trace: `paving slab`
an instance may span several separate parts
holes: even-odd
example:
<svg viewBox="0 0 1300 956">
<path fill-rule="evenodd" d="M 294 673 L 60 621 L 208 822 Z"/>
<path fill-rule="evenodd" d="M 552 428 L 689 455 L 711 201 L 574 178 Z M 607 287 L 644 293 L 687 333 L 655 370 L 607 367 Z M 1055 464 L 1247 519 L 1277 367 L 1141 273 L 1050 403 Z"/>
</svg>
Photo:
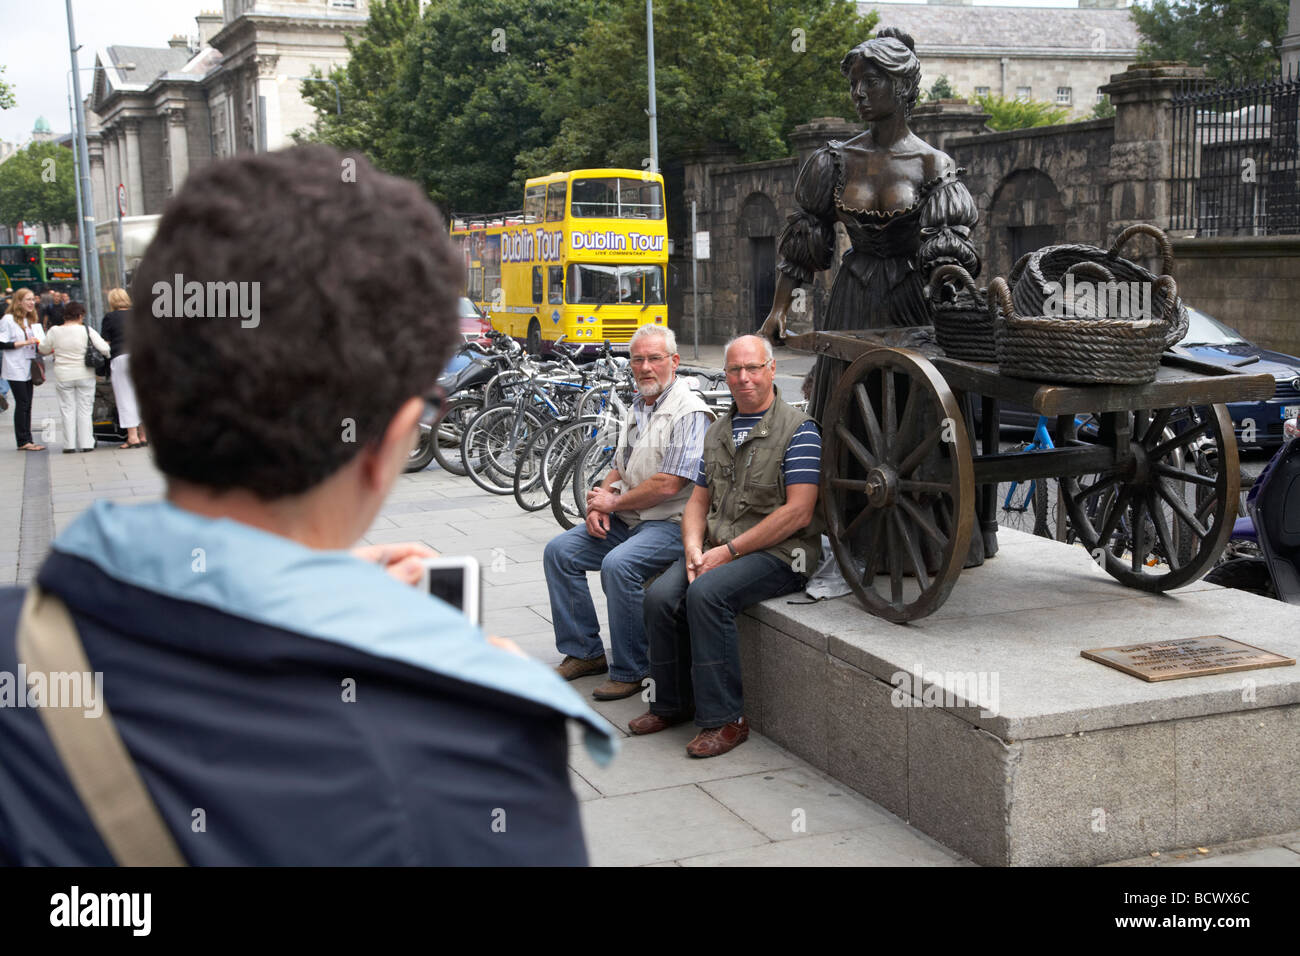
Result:
<svg viewBox="0 0 1300 956">
<path fill-rule="evenodd" d="M 905 827 L 878 826 L 807 837 L 803 839 L 764 843 L 741 849 L 718 852 L 678 859 L 681 866 L 801 867 L 960 866 L 969 864 L 922 834 Z"/>
<path fill-rule="evenodd" d="M 686 785 L 584 801 L 580 806 L 591 864 L 599 866 L 635 866 L 739 849 L 768 842 L 764 836 L 696 786 Z"/>
<path fill-rule="evenodd" d="M 808 769 L 796 767 L 698 783 L 701 788 L 774 841 L 798 839 L 812 835 L 898 823 L 897 819 L 837 781 Z"/>
</svg>

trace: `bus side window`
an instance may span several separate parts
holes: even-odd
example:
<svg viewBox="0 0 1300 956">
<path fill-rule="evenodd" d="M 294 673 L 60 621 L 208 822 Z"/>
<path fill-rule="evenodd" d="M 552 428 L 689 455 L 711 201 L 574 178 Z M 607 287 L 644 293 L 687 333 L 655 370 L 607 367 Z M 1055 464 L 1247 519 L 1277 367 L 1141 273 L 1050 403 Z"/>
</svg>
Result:
<svg viewBox="0 0 1300 956">
<path fill-rule="evenodd" d="M 563 303 L 563 267 L 559 266 L 551 266 L 548 270 L 548 303 L 554 305 L 558 305 Z"/>
<path fill-rule="evenodd" d="M 563 182 L 549 184 L 546 203 L 546 222 L 562 221 L 565 214 L 565 205 L 567 197 L 567 183 Z"/>
<path fill-rule="evenodd" d="M 534 304 L 540 304 L 543 300 L 543 275 L 541 266 L 534 266 L 532 272 L 532 300 Z"/>
<path fill-rule="evenodd" d="M 527 187 L 525 194 L 524 215 L 524 223 L 542 222 L 546 200 L 546 185 L 539 185 Z"/>
</svg>

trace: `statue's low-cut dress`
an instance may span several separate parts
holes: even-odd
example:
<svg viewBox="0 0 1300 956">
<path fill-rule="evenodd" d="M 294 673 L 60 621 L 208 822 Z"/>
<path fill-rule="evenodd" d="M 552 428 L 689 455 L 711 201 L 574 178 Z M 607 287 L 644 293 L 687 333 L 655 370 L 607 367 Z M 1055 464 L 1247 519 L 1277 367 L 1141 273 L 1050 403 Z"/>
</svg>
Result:
<svg viewBox="0 0 1300 956">
<path fill-rule="evenodd" d="M 907 208 L 889 212 L 854 209 L 844 204 L 845 175 L 867 167 L 861 156 L 872 151 L 833 140 L 812 155 L 801 172 L 794 196 L 800 209 L 792 215 L 780 239 L 778 269 L 802 285 L 810 282 L 815 272 L 829 268 L 834 258 L 836 220 L 844 224 L 851 244 L 842 261 L 824 314 L 817 317 L 816 330 L 845 330 L 932 325 L 932 316 L 924 291 L 929 270 L 945 262 L 955 262 L 977 276 L 980 263 L 968 236 L 978 216 L 973 200 L 954 168 L 919 187 L 917 200 Z M 809 413 L 820 421 L 832 390 L 846 363 L 822 356 L 817 361 Z"/>
</svg>

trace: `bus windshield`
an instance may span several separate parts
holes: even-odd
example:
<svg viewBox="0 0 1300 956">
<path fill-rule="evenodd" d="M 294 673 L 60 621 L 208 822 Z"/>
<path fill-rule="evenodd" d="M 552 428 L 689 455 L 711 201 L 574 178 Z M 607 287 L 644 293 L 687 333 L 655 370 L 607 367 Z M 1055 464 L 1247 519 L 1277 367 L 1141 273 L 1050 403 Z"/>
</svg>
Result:
<svg viewBox="0 0 1300 956">
<path fill-rule="evenodd" d="M 664 305 L 663 268 L 657 265 L 617 265 L 574 264 L 569 267 L 565 289 L 567 302 L 571 304 L 613 304 Z"/>
<path fill-rule="evenodd" d="M 622 177 L 573 179 L 571 195 L 571 209 L 573 217 L 592 218 L 648 219 L 658 220 L 664 217 L 660 183 Z"/>
</svg>

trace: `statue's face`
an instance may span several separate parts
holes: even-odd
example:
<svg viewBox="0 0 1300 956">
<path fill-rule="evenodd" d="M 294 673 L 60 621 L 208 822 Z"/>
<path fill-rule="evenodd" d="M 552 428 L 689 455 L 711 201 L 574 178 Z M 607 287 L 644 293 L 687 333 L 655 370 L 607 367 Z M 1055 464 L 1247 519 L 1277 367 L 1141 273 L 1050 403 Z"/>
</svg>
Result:
<svg viewBox="0 0 1300 956">
<path fill-rule="evenodd" d="M 873 61 L 860 58 L 853 65 L 850 72 L 850 93 L 861 121 L 868 123 L 887 119 L 898 110 L 892 78 Z"/>
</svg>

